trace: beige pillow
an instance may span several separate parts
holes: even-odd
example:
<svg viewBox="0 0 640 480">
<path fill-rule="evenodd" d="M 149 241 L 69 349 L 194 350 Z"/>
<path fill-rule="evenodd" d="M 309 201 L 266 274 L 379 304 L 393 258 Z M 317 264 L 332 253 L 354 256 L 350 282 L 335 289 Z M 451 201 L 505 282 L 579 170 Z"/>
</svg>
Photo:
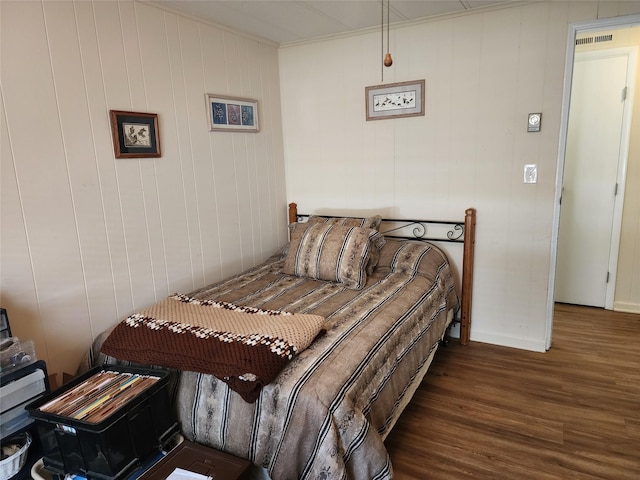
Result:
<svg viewBox="0 0 640 480">
<path fill-rule="evenodd" d="M 306 222 L 295 223 L 289 224 L 290 237 L 296 229 L 305 229 L 310 226 L 318 223 L 369 228 L 379 230 L 382 219 L 380 215 L 363 218 L 357 217 L 328 217 L 316 215 L 310 215 Z M 371 275 L 378 263 L 380 256 L 380 251 L 385 242 L 384 236 L 380 234 L 371 238 L 376 248 L 370 248 L 370 257 L 367 263 L 366 268 L 367 275 Z M 283 255 L 286 255 L 290 246 L 288 242 L 283 251 Z"/>
<path fill-rule="evenodd" d="M 360 289 L 366 284 L 367 268 L 371 255 L 371 250 L 378 248 L 372 244 L 371 238 L 380 234 L 371 228 L 337 225 L 330 223 L 315 223 L 304 229 L 300 228 L 293 230 L 289 248 L 285 257 L 283 273 L 297 276 L 340 283 L 349 288 Z M 379 237 L 376 242 L 380 242 Z"/>
<path fill-rule="evenodd" d="M 316 215 L 311 215 L 309 218 L 307 223 L 323 223 L 347 226 L 370 228 L 378 230 L 381 223 L 382 217 L 379 215 L 365 218 L 345 217 L 324 217 Z"/>
<path fill-rule="evenodd" d="M 380 253 L 382 249 L 386 242 L 384 235 L 379 232 L 376 232 L 370 236 L 371 247 L 370 250 L 370 258 L 368 262 L 366 267 L 367 275 L 372 275 L 375 268 L 378 264 L 380 257 Z"/>
</svg>

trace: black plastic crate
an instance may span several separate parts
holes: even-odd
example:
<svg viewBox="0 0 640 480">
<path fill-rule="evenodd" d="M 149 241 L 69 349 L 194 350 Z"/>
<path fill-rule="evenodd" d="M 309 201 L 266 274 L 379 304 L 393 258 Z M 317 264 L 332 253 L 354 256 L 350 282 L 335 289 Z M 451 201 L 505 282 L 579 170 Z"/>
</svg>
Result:
<svg viewBox="0 0 640 480">
<path fill-rule="evenodd" d="M 179 428 L 170 404 L 169 385 L 170 372 L 166 370 L 108 365 L 102 365 L 73 380 L 59 389 L 28 405 L 27 409 L 35 421 L 35 425 L 43 447 L 45 467 L 53 473 L 62 474 L 76 474 L 90 479 L 109 480 L 124 478 L 142 462 L 159 451 Z M 100 372 L 114 372 L 158 377 L 157 381 L 101 420 L 90 422 L 39 410 L 45 405 L 68 392 Z"/>
</svg>

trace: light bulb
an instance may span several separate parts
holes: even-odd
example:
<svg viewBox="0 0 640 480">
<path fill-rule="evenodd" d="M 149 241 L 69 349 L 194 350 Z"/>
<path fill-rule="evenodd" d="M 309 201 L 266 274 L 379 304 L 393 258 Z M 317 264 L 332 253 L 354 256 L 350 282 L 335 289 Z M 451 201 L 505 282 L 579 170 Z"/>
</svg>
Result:
<svg viewBox="0 0 640 480">
<path fill-rule="evenodd" d="M 386 53 L 383 63 L 385 67 L 390 67 L 393 63 L 393 61 L 390 53 Z"/>
</svg>

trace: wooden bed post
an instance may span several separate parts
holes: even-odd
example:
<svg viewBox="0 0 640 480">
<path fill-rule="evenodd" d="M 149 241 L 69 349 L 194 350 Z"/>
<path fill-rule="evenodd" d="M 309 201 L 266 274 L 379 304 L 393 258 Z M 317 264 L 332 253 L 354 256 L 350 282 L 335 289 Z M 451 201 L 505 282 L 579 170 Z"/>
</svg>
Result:
<svg viewBox="0 0 640 480">
<path fill-rule="evenodd" d="M 289 209 L 288 213 L 289 217 L 289 224 L 296 223 L 297 221 L 297 204 L 295 203 L 290 203 L 289 205 Z"/>
<path fill-rule="evenodd" d="M 461 316 L 460 343 L 463 345 L 468 345 L 470 337 L 472 293 L 474 256 L 475 235 L 476 213 L 475 209 L 470 208 L 465 211 L 464 243 L 463 262 L 461 296 Z"/>
</svg>

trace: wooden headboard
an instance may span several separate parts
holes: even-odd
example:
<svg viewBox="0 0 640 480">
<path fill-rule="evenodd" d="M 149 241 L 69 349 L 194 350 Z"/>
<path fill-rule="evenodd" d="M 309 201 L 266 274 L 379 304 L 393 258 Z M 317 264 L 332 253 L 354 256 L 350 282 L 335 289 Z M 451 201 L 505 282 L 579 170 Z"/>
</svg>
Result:
<svg viewBox="0 0 640 480">
<path fill-rule="evenodd" d="M 471 310 L 473 278 L 476 214 L 475 208 L 468 208 L 465 212 L 464 221 L 415 220 L 395 219 L 382 219 L 383 224 L 390 224 L 390 229 L 385 231 L 381 229 L 381 233 L 394 238 L 412 239 L 424 241 L 463 243 L 463 255 L 462 259 L 460 337 L 459 341 L 463 345 L 467 345 L 470 340 Z M 309 215 L 297 213 L 297 203 L 289 203 L 289 223 L 295 223 Z M 441 236 L 430 236 L 430 230 L 432 226 L 444 227 L 445 233 Z M 410 236 L 402 235 L 407 229 L 411 232 Z"/>
</svg>

